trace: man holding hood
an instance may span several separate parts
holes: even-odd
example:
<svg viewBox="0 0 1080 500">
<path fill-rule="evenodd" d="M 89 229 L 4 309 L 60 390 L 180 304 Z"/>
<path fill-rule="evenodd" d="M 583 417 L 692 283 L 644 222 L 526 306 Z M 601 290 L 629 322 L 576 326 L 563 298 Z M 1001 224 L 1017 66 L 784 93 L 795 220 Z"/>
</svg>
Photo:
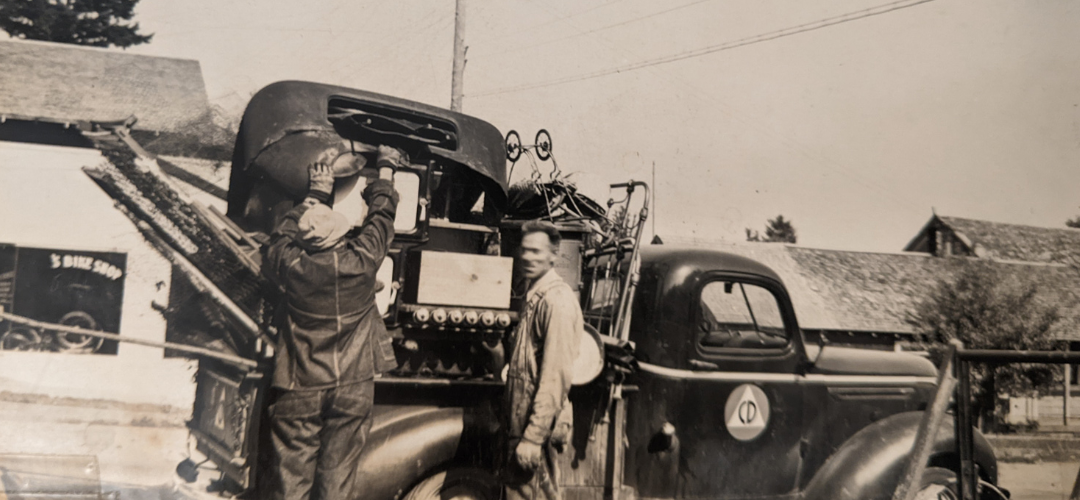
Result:
<svg viewBox="0 0 1080 500">
<path fill-rule="evenodd" d="M 352 227 L 347 217 L 328 206 L 335 182 L 332 167 L 318 162 L 310 168 L 309 195 L 279 222 L 265 251 L 263 271 L 284 289 L 288 316 L 280 331 L 273 382 L 275 393 L 269 412 L 277 478 L 274 499 L 352 499 L 358 461 L 371 426 L 375 375 L 396 368 L 391 340 L 375 304 L 376 274 L 387 253 L 394 234 L 395 211 L 399 199 L 392 182 L 394 169 L 408 164 L 404 152 L 380 145 L 376 162 L 380 178 L 369 183 L 362 195 L 369 209 L 357 236 L 344 238 Z"/>
</svg>

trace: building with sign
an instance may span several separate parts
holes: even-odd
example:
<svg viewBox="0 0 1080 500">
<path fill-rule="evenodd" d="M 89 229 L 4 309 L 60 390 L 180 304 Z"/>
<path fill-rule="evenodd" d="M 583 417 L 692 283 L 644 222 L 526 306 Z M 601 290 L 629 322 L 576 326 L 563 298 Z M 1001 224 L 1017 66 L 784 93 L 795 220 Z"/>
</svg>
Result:
<svg viewBox="0 0 1080 500">
<path fill-rule="evenodd" d="M 177 177 L 177 184 L 205 204 L 223 208 L 227 180 L 227 140 L 206 140 L 210 110 L 198 61 L 135 55 L 116 50 L 14 40 L 0 42 L 0 145 L 0 303 L 7 312 L 51 323 L 68 324 L 156 342 L 165 341 L 167 324 L 159 310 L 169 304 L 172 266 L 143 239 L 134 225 L 81 169 L 106 162 L 82 133 L 95 130 L 95 123 L 123 121 L 135 116 L 132 135 L 154 153 L 164 154 L 163 170 Z M 182 358 L 166 358 L 161 348 L 105 341 L 0 323 L 6 349 L 0 350 L 0 393 L 45 395 L 51 397 L 97 399 L 189 409 L 193 395 L 194 361 Z"/>
</svg>

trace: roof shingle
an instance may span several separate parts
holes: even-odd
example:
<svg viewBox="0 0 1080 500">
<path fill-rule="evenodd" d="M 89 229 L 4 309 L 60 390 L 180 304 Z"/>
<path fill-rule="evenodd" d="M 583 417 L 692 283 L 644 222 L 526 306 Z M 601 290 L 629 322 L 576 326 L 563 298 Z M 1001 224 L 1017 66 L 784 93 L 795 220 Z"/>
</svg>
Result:
<svg viewBox="0 0 1080 500">
<path fill-rule="evenodd" d="M 0 42 L 0 114 L 10 118 L 64 122 L 121 120 L 133 114 L 139 118 L 136 129 L 169 132 L 179 131 L 186 125 L 203 119 L 210 112 L 199 61 L 139 55 L 119 51 L 45 42 L 12 40 Z"/>
<path fill-rule="evenodd" d="M 951 258 L 938 258 L 922 253 L 877 253 L 816 249 L 769 243 L 736 244 L 725 242 L 710 242 L 698 239 L 665 238 L 679 245 L 713 249 L 733 253 L 757 260 L 770 267 L 781 276 L 791 296 L 801 328 L 808 329 L 913 334 L 914 330 L 905 320 L 916 305 L 939 280 L 966 266 L 978 263 L 976 259 L 959 257 Z M 1080 341 L 1080 269 L 1071 265 L 991 261 L 1004 275 L 1005 279 L 1035 284 L 1038 288 L 1038 300 L 1057 307 L 1063 318 L 1059 325 L 1063 337 Z"/>
</svg>

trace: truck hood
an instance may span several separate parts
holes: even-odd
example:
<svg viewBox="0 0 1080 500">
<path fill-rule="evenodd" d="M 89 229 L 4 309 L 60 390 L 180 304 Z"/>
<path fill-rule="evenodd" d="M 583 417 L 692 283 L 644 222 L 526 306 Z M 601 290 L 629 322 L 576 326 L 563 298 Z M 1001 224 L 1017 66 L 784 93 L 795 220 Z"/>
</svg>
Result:
<svg viewBox="0 0 1080 500">
<path fill-rule="evenodd" d="M 814 345 L 806 345 L 808 359 L 817 361 L 808 373 L 817 374 L 852 375 L 880 375 L 936 377 L 938 373 L 934 365 L 927 359 L 914 354 L 839 347 L 825 346 L 819 357 L 819 347 Z"/>
</svg>

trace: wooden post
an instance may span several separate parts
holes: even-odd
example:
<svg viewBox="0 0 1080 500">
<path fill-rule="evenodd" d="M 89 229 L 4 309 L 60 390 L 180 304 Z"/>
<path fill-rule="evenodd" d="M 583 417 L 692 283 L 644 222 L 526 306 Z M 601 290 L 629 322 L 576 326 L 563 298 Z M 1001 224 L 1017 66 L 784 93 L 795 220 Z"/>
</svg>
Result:
<svg viewBox="0 0 1080 500">
<path fill-rule="evenodd" d="M 451 110 L 457 112 L 462 112 L 463 84 L 463 75 L 466 62 L 465 56 L 467 51 L 464 40 L 465 32 L 465 20 L 466 0 L 456 0 L 454 45 L 454 56 L 453 60 Z"/>
</svg>

